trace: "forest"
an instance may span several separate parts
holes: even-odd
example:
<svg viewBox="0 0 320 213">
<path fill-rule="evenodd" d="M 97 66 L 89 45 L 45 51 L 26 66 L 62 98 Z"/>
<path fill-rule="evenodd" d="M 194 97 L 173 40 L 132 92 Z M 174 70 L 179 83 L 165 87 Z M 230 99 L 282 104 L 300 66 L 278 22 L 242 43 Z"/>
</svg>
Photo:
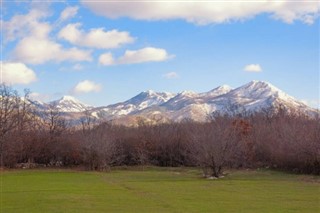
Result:
<svg viewBox="0 0 320 213">
<path fill-rule="evenodd" d="M 255 113 L 244 112 L 230 108 L 229 112 L 224 114 L 217 112 L 208 116 L 207 122 L 197 122 L 187 119 L 180 122 L 170 122 L 154 124 L 150 124 L 141 119 L 137 126 L 127 126 L 115 125 L 110 122 L 97 122 L 86 112 L 77 125 L 71 125 L 61 112 L 54 108 L 44 111 L 35 107 L 29 100 L 29 93 L 27 89 L 22 96 L 10 86 L 0 84 L 0 145 L 1 167 L 8 168 L 69 167 L 78 167 L 89 170 L 107 171 L 118 166 L 146 166 L 151 165 L 163 167 L 200 167 L 206 177 L 218 177 L 222 175 L 224 170 L 230 168 L 240 169 L 247 168 L 270 168 L 298 173 L 313 174 L 320 175 L 320 117 L 310 117 L 298 112 L 288 112 L 280 107 L 277 111 L 265 110 Z"/>
</svg>

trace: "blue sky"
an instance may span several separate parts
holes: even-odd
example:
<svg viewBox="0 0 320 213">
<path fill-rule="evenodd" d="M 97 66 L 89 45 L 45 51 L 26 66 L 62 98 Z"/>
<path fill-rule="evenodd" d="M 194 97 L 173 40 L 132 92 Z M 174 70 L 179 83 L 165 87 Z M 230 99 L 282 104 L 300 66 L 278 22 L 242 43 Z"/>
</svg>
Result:
<svg viewBox="0 0 320 213">
<path fill-rule="evenodd" d="M 184 90 L 192 90 L 198 92 L 205 92 L 223 84 L 237 87 L 252 80 L 261 80 L 269 82 L 291 95 L 313 107 L 319 106 L 319 18 L 320 5 L 316 1 L 294 2 L 280 1 L 273 3 L 266 1 L 249 2 L 235 1 L 227 3 L 219 1 L 187 2 L 160 1 L 121 2 L 65 1 L 44 3 L 32 1 L 2 1 L 2 81 L 21 91 L 25 88 L 31 89 L 33 98 L 45 101 L 56 99 L 64 95 L 71 95 L 88 104 L 99 106 L 126 100 L 142 91 L 150 89 L 157 91 L 180 92 Z"/>
</svg>

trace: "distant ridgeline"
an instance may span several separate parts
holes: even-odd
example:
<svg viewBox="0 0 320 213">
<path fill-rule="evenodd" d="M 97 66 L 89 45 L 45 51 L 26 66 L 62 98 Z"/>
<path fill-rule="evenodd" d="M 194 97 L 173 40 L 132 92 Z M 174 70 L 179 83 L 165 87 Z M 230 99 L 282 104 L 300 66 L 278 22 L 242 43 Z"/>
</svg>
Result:
<svg viewBox="0 0 320 213">
<path fill-rule="evenodd" d="M 184 91 L 177 94 L 165 92 L 157 92 L 149 90 L 141 93 L 134 97 L 126 101 L 106 106 L 97 107 L 89 106 L 70 96 L 65 96 L 58 100 L 49 103 L 33 102 L 36 106 L 43 110 L 53 107 L 63 114 L 71 123 L 78 124 L 81 118 L 90 116 L 92 120 L 99 121 L 111 121 L 116 124 L 135 125 L 143 120 L 145 122 L 153 123 L 175 121 L 181 121 L 185 119 L 191 119 L 197 121 L 206 121 L 208 117 L 213 113 L 230 114 L 249 114 L 264 111 L 275 112 L 281 109 L 290 113 L 298 113 L 313 117 L 319 114 L 317 110 L 310 107 L 288 95 L 268 82 L 258 81 L 252 81 L 244 85 L 234 89 L 226 85 L 220 86 L 208 92 L 201 93 L 197 93 L 190 91 Z"/>
</svg>

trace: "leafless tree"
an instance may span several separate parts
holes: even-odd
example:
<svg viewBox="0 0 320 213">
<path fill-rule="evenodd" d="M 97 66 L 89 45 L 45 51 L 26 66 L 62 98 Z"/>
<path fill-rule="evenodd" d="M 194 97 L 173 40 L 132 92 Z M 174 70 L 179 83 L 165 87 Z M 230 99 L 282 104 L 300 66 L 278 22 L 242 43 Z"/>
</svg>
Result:
<svg viewBox="0 0 320 213">
<path fill-rule="evenodd" d="M 82 113 L 84 114 L 80 119 L 80 121 L 83 133 L 85 134 L 86 132 L 91 130 L 96 124 L 96 118 L 91 115 L 90 112 L 91 111 L 86 110 L 86 111 Z"/>
<path fill-rule="evenodd" d="M 196 130 L 194 129 L 193 141 L 191 150 L 193 150 L 193 154 L 195 159 L 198 164 L 203 170 L 205 176 L 219 177 L 223 173 L 223 168 L 226 164 L 228 159 L 232 154 L 236 141 L 236 133 L 232 125 L 232 120 L 224 115 L 220 117 L 215 117 L 210 123 L 206 123 L 198 125 Z"/>
<path fill-rule="evenodd" d="M 17 91 L 8 86 L 4 84 L 0 84 L 0 159 L 1 157 L 0 163 L 0 167 L 4 166 L 3 165 L 3 158 L 6 153 L 6 149 L 5 151 L 4 148 L 9 139 L 9 137 L 13 135 L 13 133 L 23 133 L 26 129 L 26 125 L 27 121 L 30 116 L 30 105 L 28 99 L 29 92 L 25 91 L 24 97 L 20 97 Z"/>
</svg>

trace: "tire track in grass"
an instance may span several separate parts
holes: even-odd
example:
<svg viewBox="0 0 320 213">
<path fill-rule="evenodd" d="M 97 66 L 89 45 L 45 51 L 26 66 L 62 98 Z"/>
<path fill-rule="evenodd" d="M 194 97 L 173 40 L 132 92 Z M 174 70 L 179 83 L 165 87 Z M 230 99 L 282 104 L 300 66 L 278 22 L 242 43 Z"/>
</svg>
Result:
<svg viewBox="0 0 320 213">
<path fill-rule="evenodd" d="M 121 188 L 126 190 L 126 192 L 139 197 L 146 200 L 145 203 L 151 204 L 150 203 L 150 201 L 163 209 L 162 211 L 165 212 L 181 212 L 181 209 L 177 210 L 175 206 L 171 205 L 170 203 L 165 200 L 160 198 L 156 193 L 152 193 L 152 192 L 139 189 L 127 184 L 119 179 L 112 178 L 111 175 L 105 174 L 104 174 L 100 177 L 106 182 L 114 186 L 117 186 Z M 145 181 L 145 183 L 151 183 L 155 181 L 153 181 Z M 138 181 L 131 181 L 134 182 L 140 182 Z"/>
</svg>

